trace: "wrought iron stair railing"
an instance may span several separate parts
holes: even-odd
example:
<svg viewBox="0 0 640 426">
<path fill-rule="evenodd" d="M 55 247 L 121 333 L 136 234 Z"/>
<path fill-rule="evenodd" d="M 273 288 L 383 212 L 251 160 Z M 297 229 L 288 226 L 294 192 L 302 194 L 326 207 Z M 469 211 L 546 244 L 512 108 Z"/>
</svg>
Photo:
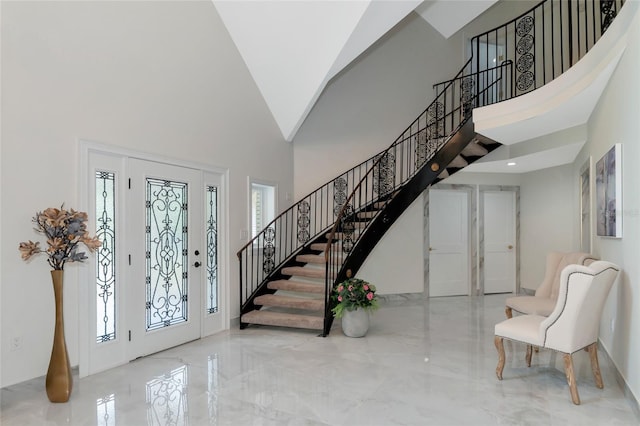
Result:
<svg viewBox="0 0 640 426">
<path fill-rule="evenodd" d="M 334 284 L 345 278 L 347 266 L 355 273 L 362 261 L 354 262 L 352 254 L 368 233 L 389 229 L 383 212 L 409 184 L 419 184 L 421 188 L 410 190 L 414 195 L 425 189 L 458 153 L 476 136 L 472 129 L 471 116 L 474 108 L 488 105 L 528 93 L 556 78 L 587 53 L 608 27 L 625 0 L 546 0 L 507 23 L 474 37 L 471 41 L 471 57 L 453 79 L 434 86 L 436 98 L 387 149 L 325 184 L 299 201 L 276 218 L 238 252 L 240 277 L 240 302 L 241 314 L 254 308 L 253 300 L 257 295 L 270 292 L 265 285 L 269 280 L 281 278 L 280 269 L 285 264 L 296 264 L 295 256 L 308 248 L 311 242 L 323 241 L 326 232 L 332 233 L 325 249 L 327 268 L 325 287 L 325 336 L 331 323 L 329 296 Z M 355 238 L 352 229 L 358 213 L 376 210 L 374 214 Z M 359 250 L 361 260 L 373 247 L 369 246 Z M 405 205 L 396 208 L 406 208 L 409 197 L 402 196 Z"/>
<path fill-rule="evenodd" d="M 304 197 L 279 215 L 238 251 L 240 282 L 240 306 L 241 314 L 254 309 L 253 299 L 258 295 L 271 292 L 265 286 L 269 280 L 284 278 L 279 271 L 284 264 L 296 265 L 295 256 L 305 250 L 313 242 L 319 239 L 324 243 L 323 235 L 331 229 L 349 193 L 368 171 L 376 160 L 375 155 L 338 176 Z"/>
<path fill-rule="evenodd" d="M 463 152 L 467 145 L 479 139 L 473 129 L 470 104 L 478 105 L 481 97 L 489 91 L 497 91 L 496 87 L 505 85 L 502 77 L 508 74 L 512 64 L 508 61 L 498 67 L 472 74 L 463 73 L 471 67 L 469 61 L 455 78 L 449 81 L 431 104 L 398 138 L 387 150 L 377 155 L 374 163 L 347 198 L 329 235 L 325 249 L 326 267 L 325 298 L 325 323 L 323 334 L 328 334 L 332 322 L 330 297 L 331 289 L 350 274 L 355 274 L 368 254 L 386 231 L 407 207 L 444 171 L 451 162 Z M 482 78 L 476 74 L 495 73 L 494 79 L 482 92 L 470 93 L 462 89 L 466 78 Z M 363 213 L 368 213 L 365 227 L 356 233 L 356 227 Z"/>
</svg>

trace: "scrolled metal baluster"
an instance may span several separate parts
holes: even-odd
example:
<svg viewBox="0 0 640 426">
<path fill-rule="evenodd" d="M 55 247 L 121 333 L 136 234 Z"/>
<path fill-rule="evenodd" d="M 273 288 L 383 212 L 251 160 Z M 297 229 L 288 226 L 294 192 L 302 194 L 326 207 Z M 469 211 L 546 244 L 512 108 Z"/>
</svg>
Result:
<svg viewBox="0 0 640 426">
<path fill-rule="evenodd" d="M 298 228 L 297 237 L 298 242 L 302 244 L 306 243 L 310 237 L 309 226 L 311 221 L 309 217 L 310 209 L 310 204 L 306 201 L 301 201 L 298 205 L 297 220 L 297 224 Z"/>
<path fill-rule="evenodd" d="M 263 266 L 262 271 L 267 275 L 271 273 L 275 266 L 274 255 L 275 257 L 275 248 L 274 243 L 276 235 L 275 231 L 272 227 L 268 227 L 270 228 L 265 229 L 264 236 L 263 259 Z"/>
</svg>

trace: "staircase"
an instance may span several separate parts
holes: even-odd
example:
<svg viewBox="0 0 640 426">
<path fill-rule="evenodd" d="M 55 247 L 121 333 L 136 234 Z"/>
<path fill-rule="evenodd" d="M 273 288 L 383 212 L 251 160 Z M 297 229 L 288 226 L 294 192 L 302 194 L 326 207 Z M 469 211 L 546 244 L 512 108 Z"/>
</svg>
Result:
<svg viewBox="0 0 640 426">
<path fill-rule="evenodd" d="M 347 269 L 357 270 L 371 250 L 392 224 L 429 184 L 446 178 L 492 151 L 500 144 L 473 133 L 471 121 L 467 120 L 465 125 L 452 137 L 448 139 L 448 149 L 443 149 L 426 164 L 417 166 L 421 170 L 412 177 L 413 183 L 404 185 L 395 190 L 379 195 L 375 192 L 374 199 L 350 214 L 344 214 L 349 207 L 351 198 L 345 199 L 343 204 L 337 204 L 343 217 L 298 249 L 297 253 L 273 272 L 245 307 L 240 320 L 242 329 L 250 324 L 308 329 L 324 332 L 328 328 L 326 311 L 330 308 L 326 302 L 326 283 L 343 280 Z M 379 188 L 384 185 L 381 180 L 388 179 L 388 175 L 378 173 L 375 186 Z M 441 170 L 436 164 L 447 164 Z M 271 251 L 266 244 L 267 252 Z"/>
<path fill-rule="evenodd" d="M 431 185 L 448 177 L 496 149 L 500 144 L 474 132 L 472 109 L 526 94 L 554 79 L 586 54 L 608 27 L 624 0 L 599 2 L 547 0 L 509 22 L 471 39 L 473 55 L 453 79 L 434 86 L 436 98 L 408 127 L 389 148 L 330 181 L 302 199 L 275 219 L 261 233 L 238 252 L 240 271 L 241 329 L 251 324 L 316 330 L 325 337 L 329 332 L 333 319 L 331 312 L 330 294 L 335 284 L 346 279 L 348 270 L 354 275 L 371 251 L 391 226 L 421 193 Z M 556 28 L 556 37 L 543 38 L 539 44 L 535 39 L 537 21 L 544 25 L 545 19 L 550 28 Z M 482 66 L 491 62 L 487 55 L 491 44 L 502 49 L 504 60 L 495 67 Z M 552 50 L 560 53 L 544 58 L 549 39 L 553 39 Z"/>
<path fill-rule="evenodd" d="M 336 232 L 333 236 L 328 232 L 302 249 L 300 254 L 296 255 L 292 266 L 283 266 L 279 273 L 285 277 L 268 281 L 266 285 L 267 292 L 253 299 L 254 309 L 242 315 L 241 320 L 241 325 L 255 324 L 290 327 L 318 330 L 323 330 L 324 322 L 325 303 L 324 299 L 327 274 L 327 258 L 325 251 L 329 240 L 335 241 L 345 237 L 345 232 Z M 377 201 L 370 210 L 358 212 L 355 216 L 352 234 L 357 237 L 368 225 L 384 206 L 385 201 Z M 331 245 L 333 252 L 332 258 L 342 260 L 343 254 L 336 247 Z"/>
</svg>

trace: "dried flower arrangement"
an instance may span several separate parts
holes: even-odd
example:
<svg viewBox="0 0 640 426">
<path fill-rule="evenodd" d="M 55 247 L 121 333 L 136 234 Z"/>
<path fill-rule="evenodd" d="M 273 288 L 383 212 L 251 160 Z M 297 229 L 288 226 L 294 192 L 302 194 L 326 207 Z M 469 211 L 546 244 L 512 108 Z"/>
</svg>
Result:
<svg viewBox="0 0 640 426">
<path fill-rule="evenodd" d="M 23 260 L 28 260 L 36 254 L 44 252 L 48 254 L 48 262 L 54 270 L 63 270 L 66 262 L 81 262 L 88 258 L 84 252 L 78 252 L 78 244 L 83 243 L 91 253 L 102 245 L 97 237 L 90 237 L 86 229 L 87 213 L 71 210 L 65 210 L 62 205 L 61 208 L 48 208 L 41 212 L 37 212 L 33 220 L 37 232 L 43 234 L 47 239 L 48 248 L 44 250 L 40 247 L 40 243 L 31 241 L 20 243 L 19 248 Z"/>
</svg>

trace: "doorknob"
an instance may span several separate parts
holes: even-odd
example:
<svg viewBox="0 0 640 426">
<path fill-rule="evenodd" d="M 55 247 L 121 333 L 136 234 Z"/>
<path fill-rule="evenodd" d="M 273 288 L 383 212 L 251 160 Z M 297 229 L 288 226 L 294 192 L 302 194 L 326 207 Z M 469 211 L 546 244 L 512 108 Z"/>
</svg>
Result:
<svg viewBox="0 0 640 426">
<path fill-rule="evenodd" d="M 437 249 L 430 247 L 429 246 L 429 251 L 437 250 Z"/>
<path fill-rule="evenodd" d="M 195 250 L 194 254 L 197 256 L 200 254 L 199 250 Z"/>
<path fill-rule="evenodd" d="M 508 249 L 511 249 L 509 250 L 513 249 L 513 245 L 508 245 Z"/>
<path fill-rule="evenodd" d="M 194 263 L 194 267 L 198 268 L 199 267 L 201 266 L 201 263 L 197 261 Z"/>
</svg>

